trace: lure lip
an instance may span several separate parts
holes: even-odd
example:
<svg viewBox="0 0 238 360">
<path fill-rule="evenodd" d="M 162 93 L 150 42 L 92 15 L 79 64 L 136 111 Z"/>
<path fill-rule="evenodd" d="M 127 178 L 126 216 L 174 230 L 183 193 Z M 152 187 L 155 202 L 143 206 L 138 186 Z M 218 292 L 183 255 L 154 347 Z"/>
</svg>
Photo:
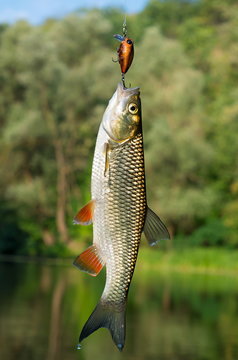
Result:
<svg viewBox="0 0 238 360">
<path fill-rule="evenodd" d="M 115 34 L 115 35 L 112 36 L 121 42 L 125 40 L 125 37 L 119 34 Z"/>
</svg>

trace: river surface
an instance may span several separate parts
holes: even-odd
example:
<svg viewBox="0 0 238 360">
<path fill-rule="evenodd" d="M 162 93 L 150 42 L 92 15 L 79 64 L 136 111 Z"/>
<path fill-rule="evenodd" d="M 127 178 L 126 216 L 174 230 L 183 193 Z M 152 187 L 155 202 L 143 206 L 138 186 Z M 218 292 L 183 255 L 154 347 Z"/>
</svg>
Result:
<svg viewBox="0 0 238 360">
<path fill-rule="evenodd" d="M 238 360 L 238 277 L 194 274 L 178 274 L 171 272 L 151 272 L 148 264 L 145 271 L 142 266 L 138 265 L 131 285 L 127 310 L 127 327 L 126 346 L 121 354 L 114 345 L 107 329 L 100 329 L 82 342 L 82 350 L 76 350 L 80 330 L 96 304 L 104 287 L 105 272 L 94 278 L 80 272 L 71 265 L 71 260 L 60 263 L 28 262 L 29 263 L 4 261 L 0 262 L 0 360 L 7 360 L 107 360 L 145 360 Z"/>
</svg>

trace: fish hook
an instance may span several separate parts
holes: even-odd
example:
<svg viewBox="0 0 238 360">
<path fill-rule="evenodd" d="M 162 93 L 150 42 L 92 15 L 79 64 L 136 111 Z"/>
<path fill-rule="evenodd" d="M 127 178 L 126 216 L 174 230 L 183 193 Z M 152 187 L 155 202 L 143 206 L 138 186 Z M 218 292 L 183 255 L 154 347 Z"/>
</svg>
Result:
<svg viewBox="0 0 238 360">
<path fill-rule="evenodd" d="M 125 76 L 123 72 L 122 74 L 122 78 L 121 76 L 122 83 L 124 88 L 126 88 L 125 81 Z"/>
<path fill-rule="evenodd" d="M 124 88 L 127 89 L 127 87 L 125 83 L 125 74 L 123 73 L 121 74 L 122 78 L 121 76 L 122 83 Z M 131 83 L 129 83 L 129 89 L 131 87 Z"/>
</svg>

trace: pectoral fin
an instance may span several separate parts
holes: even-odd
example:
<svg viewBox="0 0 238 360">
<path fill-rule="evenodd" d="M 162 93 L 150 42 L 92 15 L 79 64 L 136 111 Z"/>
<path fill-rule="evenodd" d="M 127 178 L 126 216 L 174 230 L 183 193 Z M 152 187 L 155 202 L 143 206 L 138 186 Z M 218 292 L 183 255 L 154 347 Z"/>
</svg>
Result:
<svg viewBox="0 0 238 360">
<path fill-rule="evenodd" d="M 76 215 L 73 220 L 74 225 L 75 224 L 88 225 L 92 223 L 93 221 L 93 216 L 95 204 L 95 200 L 92 200 L 82 208 Z"/>
<path fill-rule="evenodd" d="M 144 233 L 148 241 L 150 246 L 153 246 L 160 240 L 170 239 L 170 235 L 166 227 L 158 216 L 148 207 L 145 222 L 144 229 Z"/>
<path fill-rule="evenodd" d="M 74 265 L 82 271 L 86 272 L 91 275 L 93 276 L 97 276 L 102 269 L 105 263 L 101 257 L 100 252 L 96 245 L 92 245 L 83 252 L 77 257 L 73 263 Z"/>
</svg>

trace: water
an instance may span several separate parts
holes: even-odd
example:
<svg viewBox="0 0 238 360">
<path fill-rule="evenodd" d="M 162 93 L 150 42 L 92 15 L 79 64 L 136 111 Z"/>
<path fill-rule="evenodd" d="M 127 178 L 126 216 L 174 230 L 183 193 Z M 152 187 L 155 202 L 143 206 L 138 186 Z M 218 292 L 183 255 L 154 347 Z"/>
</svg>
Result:
<svg viewBox="0 0 238 360">
<path fill-rule="evenodd" d="M 104 274 L 100 274 L 96 279 L 81 273 L 71 265 L 71 260 L 62 265 L 38 263 L 22 263 L 0 262 L 0 360 L 69 360 L 73 359 L 92 360 L 118 359 L 131 360 L 238 360 L 238 277 L 165 273 L 153 273 L 139 265 L 136 270 L 130 292 L 127 314 L 127 329 L 126 344 L 122 354 L 118 351 L 111 339 L 109 332 L 105 329 L 100 329 L 82 342 L 81 350 L 77 350 L 78 338 L 81 329 L 97 302 L 104 286 Z"/>
</svg>

